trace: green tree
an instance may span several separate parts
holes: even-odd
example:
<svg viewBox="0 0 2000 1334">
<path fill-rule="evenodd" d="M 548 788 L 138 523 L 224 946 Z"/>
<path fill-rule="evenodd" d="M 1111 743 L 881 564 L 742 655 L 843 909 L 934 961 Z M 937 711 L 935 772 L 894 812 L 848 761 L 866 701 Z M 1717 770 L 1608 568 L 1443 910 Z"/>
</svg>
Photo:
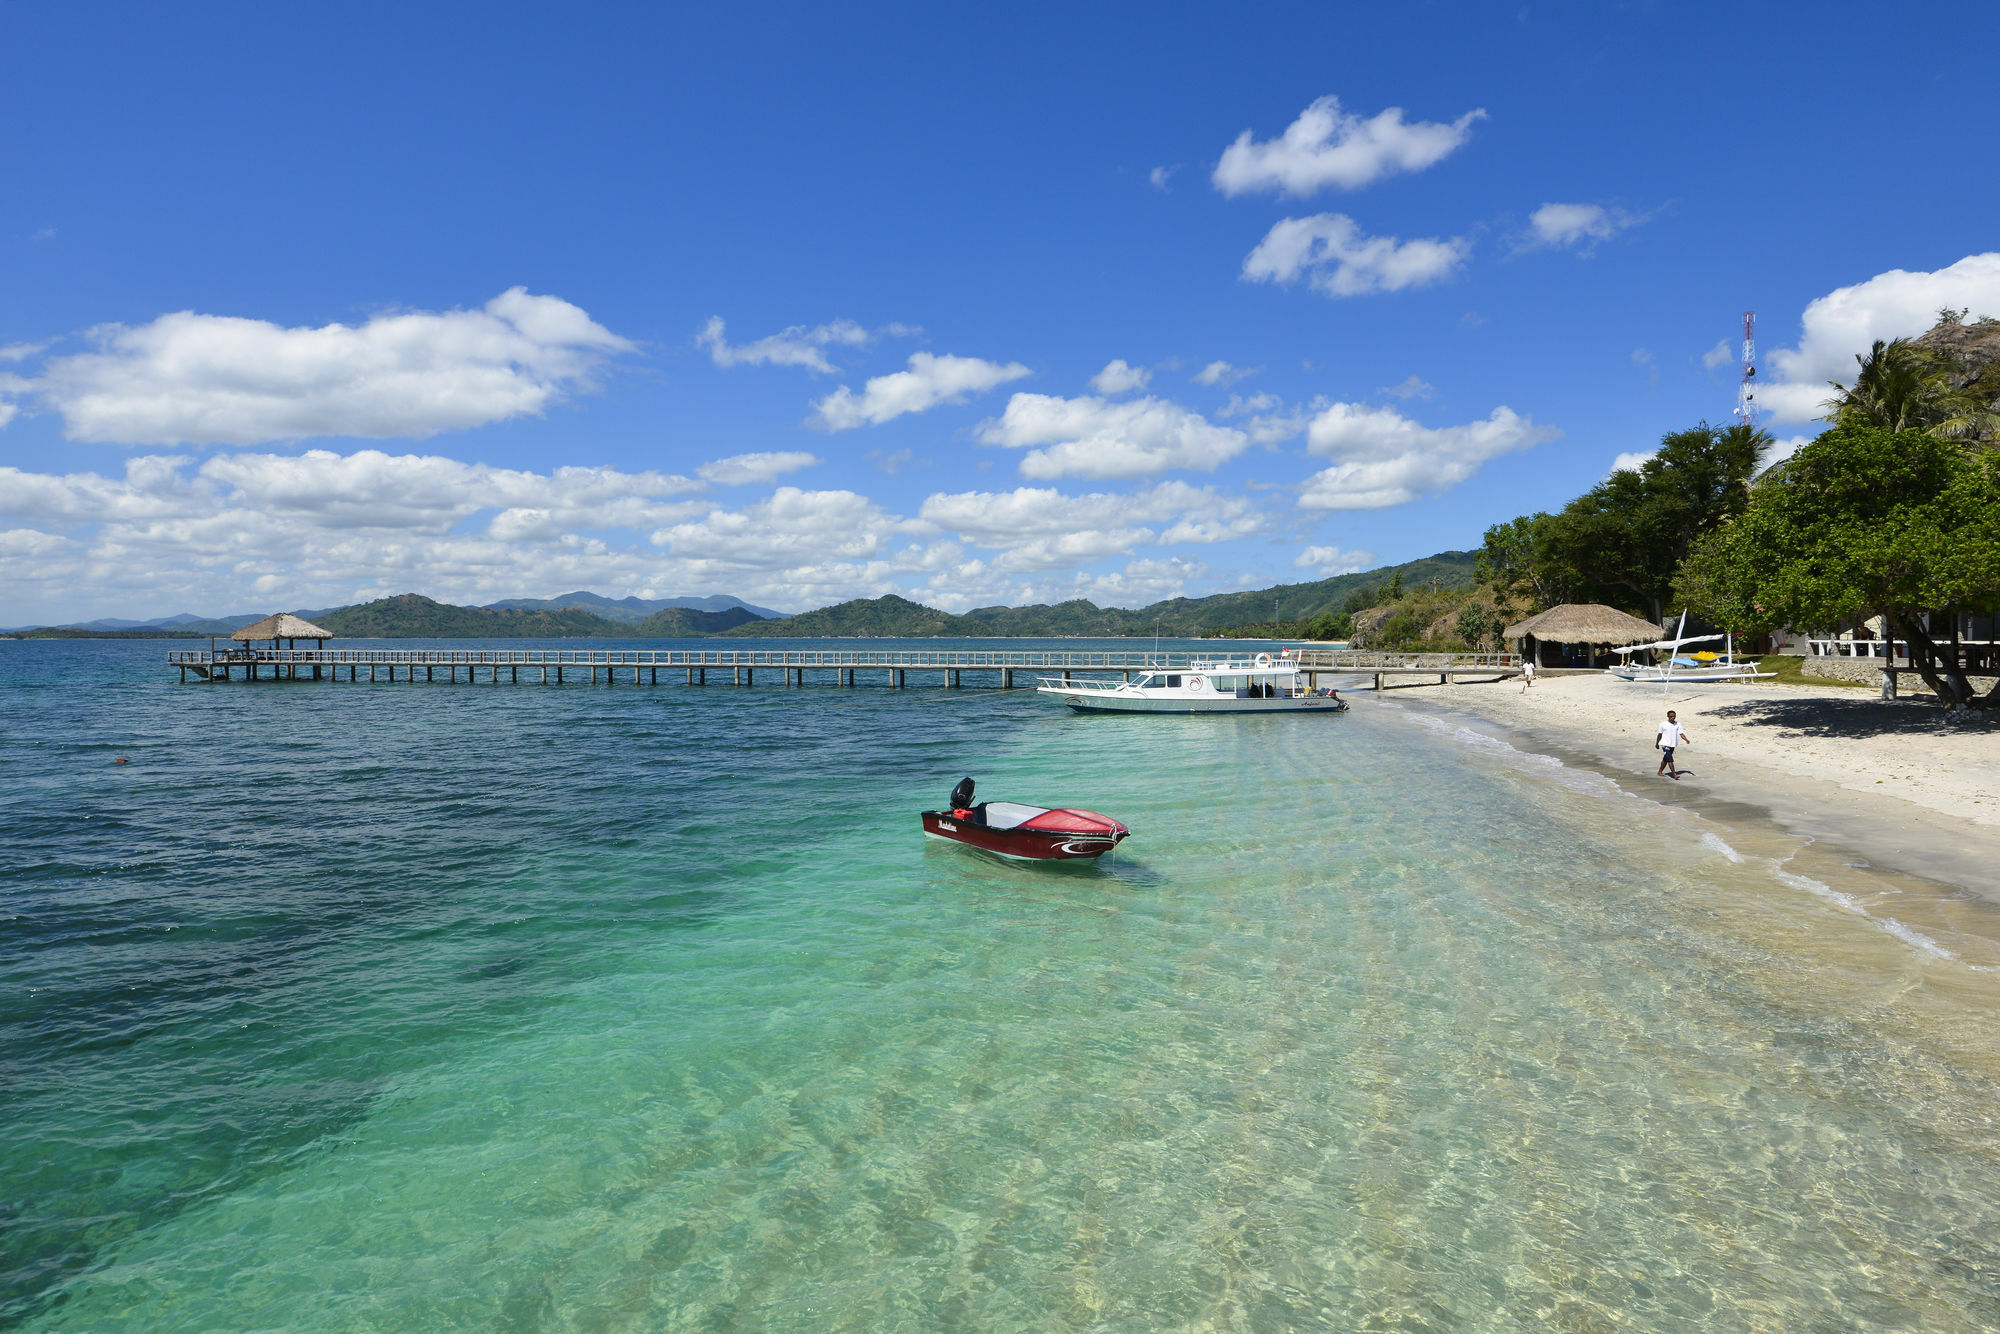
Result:
<svg viewBox="0 0 2000 1334">
<path fill-rule="evenodd" d="M 1963 612 L 1992 610 L 2000 601 L 2000 455 L 1974 456 L 1926 431 L 1847 427 L 1824 433 L 1756 487 L 1744 514 L 1697 545 L 1675 586 L 1696 610 L 1742 631 L 1785 624 L 1822 628 L 1880 613 L 1893 636 L 1909 643 L 1912 665 L 1943 703 L 2000 707 L 2000 687 L 1977 697 L 1967 679 L 1970 658 L 1955 633 L 1933 636 L 1932 627 L 1941 617 L 1954 627 Z"/>
<path fill-rule="evenodd" d="M 1947 440 L 1959 440 L 1995 430 L 2000 418 L 1976 391 L 1952 385 L 1962 367 L 1951 355 L 1915 345 L 1905 337 L 1887 341 L 1875 340 L 1868 355 L 1856 354 L 1859 370 L 1852 385 L 1829 381 L 1837 395 L 1822 402 L 1826 420 L 1836 427 L 1873 428 L 1894 431 L 1920 430 Z M 1957 324 L 1964 314 L 1958 311 L 1958 318 L 1939 322 Z"/>
<path fill-rule="evenodd" d="M 1548 544 L 1554 517 L 1546 513 L 1536 513 L 1487 528 L 1481 550 L 1475 556 L 1475 579 L 1491 589 L 1500 604 L 1523 607 L 1531 612 L 1574 599 L 1578 580 L 1577 572 L 1558 562 Z"/>
<path fill-rule="evenodd" d="M 1473 603 L 1465 608 L 1454 621 L 1454 631 L 1474 651 L 1486 650 L 1505 627 L 1500 618 L 1495 615 L 1493 610 L 1482 603 Z"/>
<path fill-rule="evenodd" d="M 1664 436 L 1658 449 L 1636 469 L 1620 469 L 1557 513 L 1528 516 L 1489 529 L 1476 563 L 1480 576 L 1504 602 L 1526 596 L 1539 608 L 1565 601 L 1599 601 L 1639 611 L 1656 621 L 1662 619 L 1676 573 L 1695 540 L 1746 507 L 1750 480 L 1773 442 L 1768 433 L 1742 426 L 1718 427 L 1706 423 Z"/>
</svg>

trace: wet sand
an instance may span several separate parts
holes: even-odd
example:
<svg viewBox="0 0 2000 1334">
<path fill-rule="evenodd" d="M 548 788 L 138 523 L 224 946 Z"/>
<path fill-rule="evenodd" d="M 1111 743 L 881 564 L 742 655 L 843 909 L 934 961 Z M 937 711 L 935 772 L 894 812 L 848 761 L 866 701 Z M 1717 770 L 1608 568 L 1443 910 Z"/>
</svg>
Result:
<svg viewBox="0 0 2000 1334">
<path fill-rule="evenodd" d="M 1515 743 L 1598 769 L 1640 795 L 1674 805 L 1714 808 L 1716 803 L 1755 807 L 1795 833 L 1843 845 L 1882 865 L 2000 898 L 2000 723 L 1948 724 L 1938 706 L 1920 698 L 1889 702 L 1849 688 L 1760 685 L 1648 685 L 1599 676 L 1544 678 L 1524 693 L 1518 683 L 1473 684 L 1389 692 L 1386 697 L 1401 705 L 1468 716 L 1505 731 Z M 1677 757 L 1681 781 L 1658 777 L 1654 737 L 1668 707 L 1676 710 L 1688 736 Z"/>
</svg>

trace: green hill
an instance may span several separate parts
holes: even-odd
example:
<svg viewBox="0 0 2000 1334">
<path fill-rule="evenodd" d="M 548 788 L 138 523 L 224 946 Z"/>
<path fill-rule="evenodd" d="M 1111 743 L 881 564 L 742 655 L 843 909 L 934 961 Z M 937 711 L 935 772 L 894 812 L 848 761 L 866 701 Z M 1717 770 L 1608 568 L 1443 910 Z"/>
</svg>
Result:
<svg viewBox="0 0 2000 1334">
<path fill-rule="evenodd" d="M 725 633 L 729 637 L 772 637 L 795 638 L 837 637 L 940 637 L 976 633 L 953 627 L 962 619 L 892 594 L 874 599 L 857 599 L 774 621 L 761 621 L 739 625 Z"/>
<path fill-rule="evenodd" d="M 627 624 L 622 632 L 635 637 L 681 638 L 715 635 L 746 623 L 753 623 L 762 619 L 757 613 L 742 605 L 723 610 L 713 611 L 682 607 L 663 608 L 639 622 Z"/>
<path fill-rule="evenodd" d="M 503 608 L 454 606 L 415 594 L 405 594 L 333 610 L 317 617 L 317 623 L 338 638 L 667 638 L 708 636 L 758 618 L 742 607 L 716 612 L 682 608 L 665 608 L 636 623 L 610 620 L 579 608 Z"/>
</svg>

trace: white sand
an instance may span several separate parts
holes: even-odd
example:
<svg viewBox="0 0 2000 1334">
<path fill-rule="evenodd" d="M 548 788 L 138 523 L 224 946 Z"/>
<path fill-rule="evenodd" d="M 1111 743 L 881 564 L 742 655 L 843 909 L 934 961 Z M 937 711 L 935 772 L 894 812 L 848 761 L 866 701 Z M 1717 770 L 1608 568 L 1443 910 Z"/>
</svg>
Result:
<svg viewBox="0 0 2000 1334">
<path fill-rule="evenodd" d="M 1784 824 L 1812 836 L 1863 848 L 1917 873 L 1952 881 L 1985 894 L 2000 895 L 2000 725 L 1950 726 L 1935 703 L 1909 699 L 1886 703 L 1871 689 L 1767 685 L 1646 685 L 1595 675 L 1544 677 L 1524 694 L 1518 681 L 1393 691 L 1386 697 L 1411 707 L 1442 708 L 1487 720 L 1527 741 L 1583 753 L 1633 791 L 1679 802 L 1699 794 L 1760 806 Z M 1688 736 L 1676 760 L 1688 773 L 1679 784 L 1654 774 L 1660 758 L 1652 743 L 1668 707 L 1676 710 Z"/>
</svg>

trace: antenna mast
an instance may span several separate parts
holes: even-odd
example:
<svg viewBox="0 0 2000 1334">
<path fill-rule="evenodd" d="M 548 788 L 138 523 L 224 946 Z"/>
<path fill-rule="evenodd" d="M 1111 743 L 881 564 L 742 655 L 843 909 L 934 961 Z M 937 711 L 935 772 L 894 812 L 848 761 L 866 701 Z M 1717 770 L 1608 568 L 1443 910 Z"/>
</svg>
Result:
<svg viewBox="0 0 2000 1334">
<path fill-rule="evenodd" d="M 1741 424 L 1754 428 L 1757 422 L 1758 410 L 1755 403 L 1754 382 L 1756 376 L 1754 327 L 1755 323 L 1755 311 L 1745 311 L 1743 318 L 1742 364 L 1738 404 L 1734 411 Z"/>
</svg>

